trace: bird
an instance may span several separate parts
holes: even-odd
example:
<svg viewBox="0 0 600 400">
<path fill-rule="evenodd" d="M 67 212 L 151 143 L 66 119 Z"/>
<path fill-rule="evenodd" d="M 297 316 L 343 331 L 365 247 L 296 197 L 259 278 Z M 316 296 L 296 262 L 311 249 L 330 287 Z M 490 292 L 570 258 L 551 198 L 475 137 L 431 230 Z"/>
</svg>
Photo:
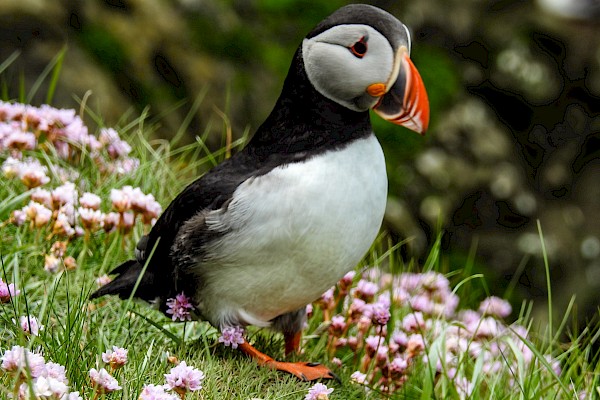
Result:
<svg viewBox="0 0 600 400">
<path fill-rule="evenodd" d="M 429 103 L 423 80 L 410 58 L 411 40 L 408 28 L 390 13 L 374 6 L 354 3 L 338 9 L 315 26 L 301 42 L 294 55 L 280 94 L 271 112 L 244 147 L 194 181 L 179 193 L 156 221 L 150 232 L 137 242 L 134 257 L 113 269 L 114 279 L 90 295 L 92 299 L 107 295 L 117 295 L 125 299 L 132 296 L 158 305 L 166 313 L 165 302 L 181 293 L 190 298 L 194 318 L 208 322 L 220 330 L 249 326 L 268 327 L 283 334 L 286 356 L 299 350 L 306 307 L 357 265 L 367 252 L 378 234 L 384 217 L 388 185 L 383 150 L 372 129 L 369 110 L 393 123 L 424 135 L 429 125 Z M 334 378 L 332 371 L 321 363 L 279 361 L 261 352 L 245 340 L 238 348 L 262 365 L 288 373 L 306 381 Z"/>
</svg>

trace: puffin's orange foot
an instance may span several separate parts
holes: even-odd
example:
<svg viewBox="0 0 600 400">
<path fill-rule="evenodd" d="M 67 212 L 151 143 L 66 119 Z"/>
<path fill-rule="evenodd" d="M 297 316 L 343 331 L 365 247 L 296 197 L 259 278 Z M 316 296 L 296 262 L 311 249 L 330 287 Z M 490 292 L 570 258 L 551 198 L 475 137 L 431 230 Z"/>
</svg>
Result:
<svg viewBox="0 0 600 400">
<path fill-rule="evenodd" d="M 339 378 L 328 368 L 322 364 L 318 363 L 304 362 L 285 362 L 273 361 L 266 364 L 270 367 L 277 370 L 289 373 L 304 381 L 311 381 L 319 379 L 334 379 L 339 381 Z"/>
<path fill-rule="evenodd" d="M 318 379 L 336 379 L 339 383 L 339 379 L 333 372 L 323 365 L 318 363 L 304 362 L 282 362 L 274 360 L 273 358 L 259 351 L 247 342 L 245 342 L 239 345 L 240 350 L 255 360 L 259 365 L 268 367 L 272 369 L 289 373 L 304 381 L 310 381 Z"/>
</svg>

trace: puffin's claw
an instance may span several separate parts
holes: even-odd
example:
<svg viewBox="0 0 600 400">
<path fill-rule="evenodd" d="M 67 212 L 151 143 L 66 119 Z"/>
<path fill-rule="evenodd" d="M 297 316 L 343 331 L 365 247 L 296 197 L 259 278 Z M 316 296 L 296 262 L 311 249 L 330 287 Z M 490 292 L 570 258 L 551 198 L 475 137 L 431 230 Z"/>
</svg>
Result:
<svg viewBox="0 0 600 400">
<path fill-rule="evenodd" d="M 289 373 L 304 381 L 311 381 L 319 379 L 334 379 L 340 383 L 340 379 L 331 370 L 322 364 L 311 362 L 283 362 L 273 361 L 272 363 L 268 363 L 268 366 L 277 370 Z"/>
</svg>

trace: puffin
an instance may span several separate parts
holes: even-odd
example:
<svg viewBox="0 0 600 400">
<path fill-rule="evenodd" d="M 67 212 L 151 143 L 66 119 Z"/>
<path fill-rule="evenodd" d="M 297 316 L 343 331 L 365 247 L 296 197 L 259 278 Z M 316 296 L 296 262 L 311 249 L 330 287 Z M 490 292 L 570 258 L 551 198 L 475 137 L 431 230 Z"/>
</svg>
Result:
<svg viewBox="0 0 600 400">
<path fill-rule="evenodd" d="M 207 321 L 220 330 L 252 326 L 267 327 L 283 334 L 286 355 L 299 351 L 306 306 L 317 299 L 359 263 L 377 236 L 384 217 L 388 185 L 383 151 L 372 129 L 369 110 L 393 123 L 424 135 L 429 123 L 429 102 L 422 79 L 410 58 L 411 40 L 408 28 L 390 13 L 370 5 L 355 4 L 342 7 L 320 22 L 303 40 L 294 55 L 280 95 L 272 111 L 243 149 L 210 170 L 181 191 L 159 217 L 149 233 L 137 242 L 134 257 L 113 269 L 114 279 L 90 295 L 91 299 L 113 294 L 125 299 L 131 296 L 153 303 L 166 313 L 166 302 L 182 293 L 190 299 L 194 319 Z M 245 340 L 238 348 L 264 366 L 289 373 L 303 380 L 335 378 L 330 369 L 320 363 L 278 361 L 260 351 Z"/>
</svg>

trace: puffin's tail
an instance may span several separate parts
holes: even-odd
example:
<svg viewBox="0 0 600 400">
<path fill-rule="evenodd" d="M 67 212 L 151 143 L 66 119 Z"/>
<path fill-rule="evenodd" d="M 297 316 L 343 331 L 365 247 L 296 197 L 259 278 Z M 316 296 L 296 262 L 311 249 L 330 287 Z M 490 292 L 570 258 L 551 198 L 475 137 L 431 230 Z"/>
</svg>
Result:
<svg viewBox="0 0 600 400">
<path fill-rule="evenodd" d="M 120 298 L 125 299 L 129 298 L 143 270 L 143 265 L 136 260 L 128 260 L 115 268 L 110 274 L 117 274 L 114 280 L 101 287 L 90 295 L 90 299 L 101 297 L 105 295 L 119 295 Z M 142 298 L 149 301 L 154 299 L 161 294 L 154 291 L 155 281 L 151 271 L 146 270 L 144 274 L 141 278 L 134 297 Z"/>
</svg>

